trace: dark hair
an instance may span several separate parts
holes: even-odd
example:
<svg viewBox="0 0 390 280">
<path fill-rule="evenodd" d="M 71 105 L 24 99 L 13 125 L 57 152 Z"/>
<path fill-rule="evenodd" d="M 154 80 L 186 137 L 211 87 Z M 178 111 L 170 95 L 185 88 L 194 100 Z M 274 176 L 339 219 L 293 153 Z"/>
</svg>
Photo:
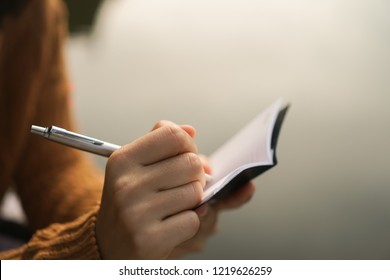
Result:
<svg viewBox="0 0 390 280">
<path fill-rule="evenodd" d="M 23 6 L 27 1 L 25 0 L 0 0 L 0 24 L 2 24 L 3 20 L 6 16 L 15 16 L 19 13 Z"/>
<path fill-rule="evenodd" d="M 71 33 L 82 31 L 89 31 L 94 23 L 96 13 L 99 8 L 101 4 L 104 0 L 62 0 L 66 5 L 69 12 L 69 16 L 68 20 L 69 24 L 69 29 Z M 1 28 L 4 18 L 8 16 L 16 16 L 20 13 L 23 8 L 23 6 L 32 0 L 0 0 L 0 28 Z"/>
</svg>

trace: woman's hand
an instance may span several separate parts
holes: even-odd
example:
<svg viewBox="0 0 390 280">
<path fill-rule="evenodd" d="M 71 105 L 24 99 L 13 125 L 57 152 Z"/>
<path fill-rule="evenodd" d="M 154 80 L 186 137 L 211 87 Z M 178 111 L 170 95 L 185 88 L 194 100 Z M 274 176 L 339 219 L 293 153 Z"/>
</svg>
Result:
<svg viewBox="0 0 390 280">
<path fill-rule="evenodd" d="M 167 258 L 175 248 L 192 238 L 197 234 L 201 224 L 199 216 L 193 209 L 200 203 L 205 185 L 204 169 L 193 138 L 195 131 L 191 126 L 180 126 L 164 121 L 157 124 L 151 132 L 114 152 L 107 162 L 104 187 L 100 211 L 97 218 L 96 229 L 97 239 L 103 258 L 110 259 L 160 259 Z"/>
</svg>

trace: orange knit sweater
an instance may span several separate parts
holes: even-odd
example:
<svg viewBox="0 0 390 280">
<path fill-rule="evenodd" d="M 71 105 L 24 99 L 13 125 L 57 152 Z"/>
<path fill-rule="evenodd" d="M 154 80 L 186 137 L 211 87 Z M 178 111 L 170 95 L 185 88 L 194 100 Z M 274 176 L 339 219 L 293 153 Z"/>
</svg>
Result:
<svg viewBox="0 0 390 280">
<path fill-rule="evenodd" d="M 30 128 L 32 124 L 45 126 L 56 125 L 75 130 L 72 118 L 69 88 L 64 62 L 64 41 L 67 35 L 65 10 L 60 0 L 26 0 L 23 8 L 16 14 L 9 15 L 3 18 L 0 33 L 0 146 L 3 147 L 0 157 L 0 198 L 9 187 L 13 187 L 19 195 L 30 226 L 35 232 L 31 240 L 23 246 L 15 250 L 0 252 L 0 259 L 96 259 L 100 258 L 95 235 L 95 222 L 103 184 L 101 173 L 94 165 L 85 153 L 50 142 L 30 134 Z"/>
</svg>

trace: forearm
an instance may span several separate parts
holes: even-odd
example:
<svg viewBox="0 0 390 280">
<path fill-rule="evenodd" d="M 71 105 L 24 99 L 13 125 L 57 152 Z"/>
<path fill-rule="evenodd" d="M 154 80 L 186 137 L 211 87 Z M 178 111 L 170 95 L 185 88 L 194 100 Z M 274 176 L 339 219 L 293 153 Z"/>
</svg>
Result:
<svg viewBox="0 0 390 280">
<path fill-rule="evenodd" d="M 91 160 L 78 152 L 70 151 L 70 155 L 64 151 L 56 156 L 56 152 L 51 156 L 55 159 L 51 160 L 46 158 L 46 153 L 42 153 L 42 163 L 36 164 L 30 168 L 26 165 L 23 170 L 18 170 L 23 174 L 17 184 L 17 189 L 25 211 L 29 225 L 33 230 L 43 228 L 53 223 L 61 223 L 71 221 L 88 211 L 100 201 L 103 182 L 102 176 L 100 172 L 94 165 Z"/>
<path fill-rule="evenodd" d="M 11 130 L 7 137 L 14 151 L 8 158 L 16 161 L 12 171 L 13 181 L 20 197 L 32 229 L 43 228 L 54 222 L 63 222 L 72 220 L 86 212 L 100 200 L 100 194 L 103 183 L 101 171 L 96 168 L 91 160 L 85 153 L 45 141 L 31 135 L 30 128 L 32 124 L 45 125 L 58 125 L 71 130 L 77 130 L 74 125 L 71 101 L 71 96 L 64 57 L 64 48 L 66 37 L 66 17 L 61 1 L 31 1 L 20 16 L 9 22 L 9 29 L 6 33 L 7 39 L 7 54 L 17 60 L 7 62 L 5 66 L 15 70 L 7 73 L 7 97 L 12 115 L 12 123 L 8 124 Z M 19 62 L 18 58 L 26 58 Z"/>
</svg>

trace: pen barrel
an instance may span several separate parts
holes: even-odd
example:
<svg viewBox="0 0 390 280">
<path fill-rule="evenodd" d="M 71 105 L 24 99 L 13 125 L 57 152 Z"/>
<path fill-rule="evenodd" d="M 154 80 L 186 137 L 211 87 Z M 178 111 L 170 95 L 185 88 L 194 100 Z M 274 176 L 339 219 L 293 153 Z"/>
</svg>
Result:
<svg viewBox="0 0 390 280">
<path fill-rule="evenodd" d="M 120 148 L 120 146 L 113 144 L 72 132 L 53 126 L 50 131 L 46 137 L 50 140 L 54 142 L 60 143 L 67 146 L 95 154 L 103 156 L 108 157 L 115 151 Z"/>
</svg>

